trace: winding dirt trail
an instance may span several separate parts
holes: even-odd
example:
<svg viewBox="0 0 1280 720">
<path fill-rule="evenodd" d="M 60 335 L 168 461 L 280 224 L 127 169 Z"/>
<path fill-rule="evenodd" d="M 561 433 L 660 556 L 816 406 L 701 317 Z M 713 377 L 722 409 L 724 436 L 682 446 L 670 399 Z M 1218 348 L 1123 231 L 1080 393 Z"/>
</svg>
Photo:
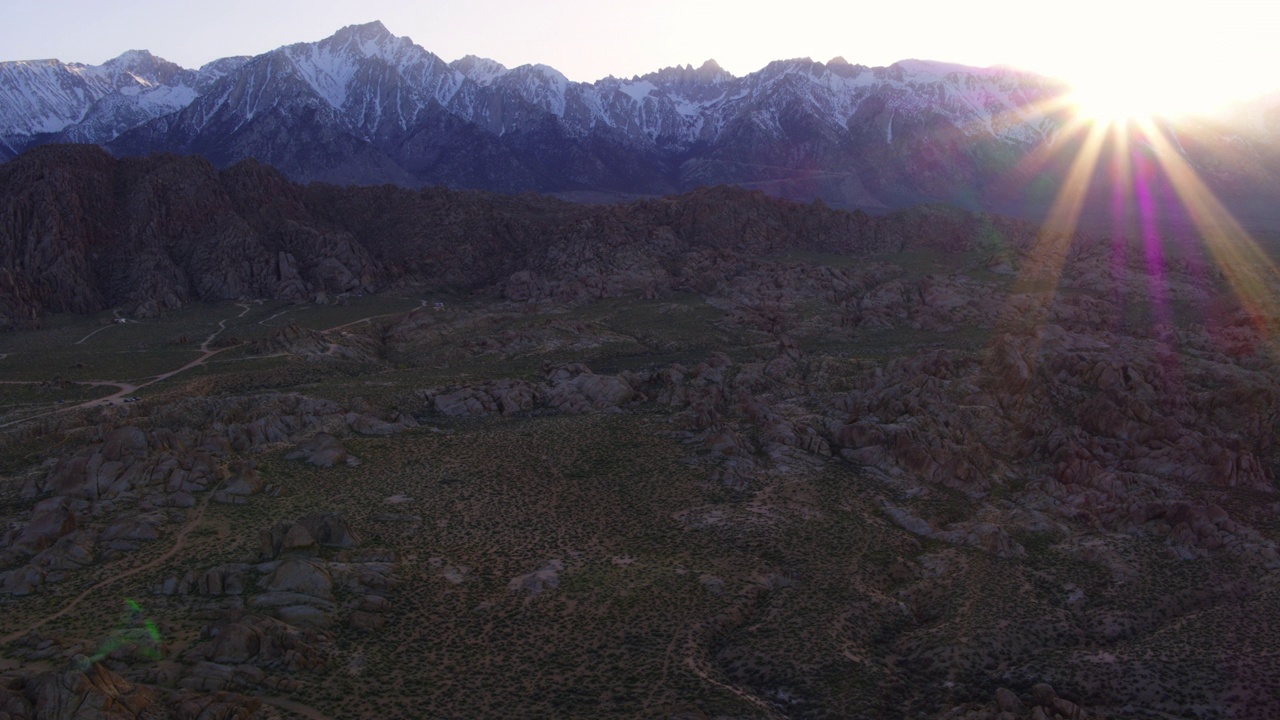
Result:
<svg viewBox="0 0 1280 720">
<path fill-rule="evenodd" d="M 112 325 L 107 325 L 91 332 L 73 344 L 78 345 L 83 344 L 87 340 L 99 333 L 112 327 Z"/>
<path fill-rule="evenodd" d="M 165 562 L 182 549 L 189 534 L 203 519 L 207 507 L 216 491 L 217 487 L 208 490 L 192 517 L 178 530 L 169 549 L 153 560 L 103 580 L 87 588 L 56 612 L 23 629 L 0 638 L 0 644 L 10 643 L 23 635 L 71 612 L 86 598 L 97 591 L 140 573 L 152 569 Z M 0 428 L 56 413 L 99 405 L 104 402 L 115 401 L 137 390 L 203 364 L 211 357 L 229 348 L 209 349 L 209 345 L 226 327 L 227 321 L 235 318 L 219 320 L 219 327 L 200 345 L 201 357 L 175 370 L 164 373 L 138 385 L 112 381 L 88 381 L 82 384 L 97 385 L 112 385 L 121 389 L 106 399 L 98 399 L 0 425 Z M 245 309 L 236 318 L 243 317 L 251 308 L 247 305 L 237 305 Z"/>
<path fill-rule="evenodd" d="M 647 711 L 654 703 L 655 695 L 663 689 L 666 685 L 672 658 L 676 654 L 682 630 L 678 628 L 673 634 L 664 654 L 664 658 L 659 678 L 649 692 L 641 708 Z"/>
<path fill-rule="evenodd" d="M 119 309 L 113 310 L 114 320 L 113 322 L 91 332 L 73 344 L 78 345 L 82 344 L 87 340 L 99 333 L 112 327 L 119 322 L 127 323 L 129 321 L 121 317 Z"/>
<path fill-rule="evenodd" d="M 268 318 L 258 321 L 258 325 L 264 326 L 272 320 L 295 310 L 291 308 L 276 313 Z M 305 306 L 297 310 L 306 310 Z"/>
<path fill-rule="evenodd" d="M 209 503 L 222 483 L 208 490 L 193 515 L 176 533 L 168 550 L 150 561 L 100 581 L 89 587 L 73 598 L 59 610 L 22 629 L 0 637 L 0 645 L 11 643 L 22 636 L 74 611 L 84 599 L 96 592 L 135 575 L 152 569 L 167 561 L 182 549 L 190 532 L 201 523 Z"/>
<path fill-rule="evenodd" d="M 229 320 L 241 318 L 251 310 L 251 306 L 244 304 L 236 304 L 243 309 L 239 315 L 219 321 L 218 328 L 203 341 L 199 348 L 201 356 L 178 368 L 152 377 L 144 382 L 135 384 L 118 381 L 100 380 L 78 381 L 77 384 L 94 386 L 109 385 L 117 387 L 118 391 L 110 395 L 8 422 L 0 425 L 0 429 L 44 417 L 74 410 L 100 406 L 105 404 L 118 405 L 123 403 L 123 398 L 131 395 L 140 389 L 162 381 L 186 371 L 202 365 L 216 355 L 240 345 L 234 345 L 210 350 L 209 346 L 226 328 L 226 324 Z M 0 381 L 12 384 L 39 384 L 41 381 Z"/>
<path fill-rule="evenodd" d="M 97 582 L 80 592 L 59 609 L 21 629 L 0 637 L 0 645 L 6 645 L 56 620 L 72 613 L 89 597 L 127 579 L 156 568 L 168 561 L 184 548 L 190 533 L 202 523 L 210 502 L 220 487 L 220 483 L 207 491 L 192 515 L 172 536 L 169 548 L 151 560 Z M 218 328 L 199 345 L 201 356 L 175 369 L 152 377 L 144 382 L 136 384 L 119 381 L 96 380 L 77 383 L 85 385 L 117 387 L 118 391 L 111 395 L 3 424 L 1 428 L 30 421 L 37 418 L 78 409 L 99 406 L 105 403 L 119 404 L 123 398 L 142 388 L 149 386 L 204 364 L 216 355 L 240 345 L 211 349 L 210 345 L 225 330 L 228 321 L 241 318 L 251 310 L 250 305 L 238 304 L 243 309 L 241 314 L 218 321 Z M 310 706 L 288 697 L 255 695 L 263 702 L 313 720 L 337 720 Z M 387 315 L 375 315 L 329 329 L 335 330 L 369 321 Z M 0 381 L 9 384 L 39 384 L 39 381 Z M 90 333 L 75 344 L 80 344 L 110 325 Z M 171 688 L 156 688 L 172 693 Z"/>
<path fill-rule="evenodd" d="M 239 344 L 213 349 L 208 346 L 225 330 L 227 321 L 241 318 L 253 309 L 247 304 L 237 303 L 237 307 L 244 308 L 240 314 L 219 321 L 217 330 L 210 334 L 199 346 L 200 356 L 176 369 L 153 376 L 143 382 L 135 384 L 122 381 L 104 380 L 77 381 L 76 384 L 94 386 L 113 386 L 118 388 L 117 392 L 107 396 L 29 416 L 1 424 L 0 429 L 61 413 L 105 405 L 119 405 L 123 403 L 123 399 L 141 389 L 168 379 L 174 376 L 205 364 L 216 355 L 239 346 Z M 369 316 L 320 331 L 332 332 L 380 318 L 403 314 L 398 312 Z M 0 384 L 39 384 L 43 381 L 0 381 Z M 92 332 L 74 344 L 78 344 L 111 325 Z M 421 300 L 419 308 L 426 306 L 427 300 Z M 266 320 L 276 317 L 289 311 L 283 311 Z"/>
<path fill-rule="evenodd" d="M 772 705 L 751 693 L 742 689 L 715 679 L 705 666 L 707 661 L 698 657 L 698 652 L 691 649 L 685 657 L 685 665 L 697 676 L 706 683 L 729 693 L 759 708 L 769 719 L 786 720 L 786 716 L 777 711 Z M 688 643 L 691 647 L 696 645 L 696 640 L 692 631 L 690 631 Z"/>
<path fill-rule="evenodd" d="M 370 316 L 322 330 L 319 332 L 326 333 L 332 332 L 380 318 L 401 315 L 426 307 L 428 300 L 422 299 L 418 307 L 408 311 L 399 311 Z"/>
</svg>

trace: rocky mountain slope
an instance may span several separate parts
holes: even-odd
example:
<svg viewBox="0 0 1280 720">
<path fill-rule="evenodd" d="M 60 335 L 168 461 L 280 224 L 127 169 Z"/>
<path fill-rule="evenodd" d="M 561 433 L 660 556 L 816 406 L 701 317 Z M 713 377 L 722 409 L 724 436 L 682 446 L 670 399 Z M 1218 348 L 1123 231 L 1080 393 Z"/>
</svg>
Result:
<svg viewBox="0 0 1280 720">
<path fill-rule="evenodd" d="M 115 138 L 122 132 L 186 107 L 218 79 L 244 62 L 247 58 L 226 58 L 211 63 L 198 70 L 187 70 L 143 50 L 131 50 L 99 66 L 89 66 L 52 60 L 0 62 L 0 137 L 10 150 L 47 142 L 78 142 L 103 144 Z"/>
<path fill-rule="evenodd" d="M 1056 81 L 1007 69 L 982 69 L 913 60 L 873 69 L 836 58 L 826 63 L 802 59 L 778 61 L 744 77 L 734 77 L 712 62 L 668 69 L 629 79 L 607 78 L 591 83 L 573 82 L 544 64 L 510 68 L 472 55 L 450 63 L 375 23 L 344 28 L 323 41 L 290 45 L 252 58 L 226 58 L 192 72 L 137 51 L 96 67 L 45 61 L 0 64 L 0 140 L 15 153 L 41 143 L 72 141 L 104 144 L 116 155 L 143 155 L 157 151 L 202 154 L 220 168 L 249 157 L 271 164 L 295 180 L 414 186 L 437 184 L 505 192 L 600 192 L 662 194 L 729 182 L 800 200 L 817 197 L 845 207 L 896 208 L 927 201 L 942 201 L 1034 215 L 1046 208 L 1066 167 L 1027 168 L 1036 154 L 1063 147 L 1066 111 L 1055 104 L 1067 89 Z M 1264 102 L 1224 122 L 1189 124 L 1171 129 L 1197 168 L 1214 170 L 1222 189 L 1256 204 L 1280 176 L 1275 104 Z"/>
<path fill-rule="evenodd" d="M 117 159 L 92 146 L 47 146 L 0 167 L 0 316 L 7 327 L 32 327 L 49 312 L 91 313 L 114 307 L 147 316 L 196 301 L 254 298 L 306 301 L 318 295 L 376 291 L 404 285 L 426 288 L 554 295 L 561 298 L 614 296 L 638 289 L 711 282 L 698 265 L 799 250 L 851 253 L 910 248 L 923 238 L 950 237 L 957 244 L 971 243 L 995 226 L 1027 238 L 1033 233 L 1028 226 L 943 208 L 925 208 L 878 217 L 780 201 L 740 189 L 720 188 L 621 206 L 581 206 L 539 196 L 502 196 L 437 188 L 418 191 L 392 187 L 298 186 L 268 167 L 249 160 L 221 171 L 202 158 L 171 156 Z"/>
</svg>

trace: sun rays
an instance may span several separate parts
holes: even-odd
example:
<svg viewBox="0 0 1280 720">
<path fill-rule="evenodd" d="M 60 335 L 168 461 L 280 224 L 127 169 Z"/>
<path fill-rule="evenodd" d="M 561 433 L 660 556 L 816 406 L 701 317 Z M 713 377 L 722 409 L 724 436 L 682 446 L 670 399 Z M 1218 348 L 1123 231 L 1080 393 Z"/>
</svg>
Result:
<svg viewBox="0 0 1280 720">
<path fill-rule="evenodd" d="M 1130 283 L 1129 239 L 1140 243 L 1142 277 L 1133 277 L 1131 282 L 1145 285 L 1152 324 L 1168 329 L 1174 326 L 1173 295 L 1167 274 L 1174 254 L 1193 258 L 1202 253 L 1228 285 L 1246 316 L 1274 357 L 1280 360 L 1280 344 L 1274 339 L 1273 326 L 1280 313 L 1280 295 L 1275 287 L 1280 274 L 1275 262 L 1209 188 L 1197 172 L 1171 125 L 1141 114 L 1139 105 L 1116 102 L 1105 112 L 1102 103 L 1087 112 L 1075 105 L 1079 97 L 1072 95 L 1041 105 L 1040 113 L 1063 118 L 1058 135 L 1024 160 L 1015 173 L 1021 183 L 1066 166 L 1033 247 L 1029 251 L 1014 284 L 1014 296 L 1033 299 L 1022 321 L 1036 326 L 1049 322 L 1062 280 L 1062 274 L 1087 212 L 1096 227 L 1102 213 L 1109 215 L 1112 247 L 1109 274 L 1118 294 Z M 1185 219 L 1187 227 L 1170 230 Z"/>
</svg>

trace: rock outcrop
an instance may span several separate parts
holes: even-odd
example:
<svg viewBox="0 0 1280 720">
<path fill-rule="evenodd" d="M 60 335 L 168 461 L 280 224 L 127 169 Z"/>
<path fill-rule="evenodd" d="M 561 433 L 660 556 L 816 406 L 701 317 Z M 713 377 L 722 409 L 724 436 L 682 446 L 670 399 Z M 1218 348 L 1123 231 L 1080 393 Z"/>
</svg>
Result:
<svg viewBox="0 0 1280 720">
<path fill-rule="evenodd" d="M 261 700 L 227 692 L 206 694 L 187 689 L 172 697 L 166 697 L 158 690 L 133 683 L 98 663 L 85 663 L 87 668 L 48 672 L 32 676 L 9 676 L 0 691 L 0 713 L 9 718 L 74 718 L 84 720 L 144 720 L 163 718 L 179 720 L 249 720 L 261 707 Z"/>
<path fill-rule="evenodd" d="M 203 159 L 173 156 L 116 159 L 90 146 L 49 146 L 0 166 L 0 209 L 13 220 L 0 228 L 0 317 L 4 327 L 33 327 L 49 312 L 91 313 L 114 307 L 151 314 L 203 300 L 265 298 L 304 301 L 320 293 L 365 292 L 410 282 L 429 287 L 490 288 L 516 302 L 572 302 L 715 286 L 717 275 L 749 258 L 790 251 L 868 253 L 937 246 L 940 238 L 948 251 L 979 246 L 992 235 L 1032 237 L 1032 228 L 1013 222 L 934 206 L 879 218 L 787 202 L 731 188 L 704 189 L 673 198 L 606 207 L 577 206 L 534 196 L 506 197 L 440 189 L 417 192 L 389 187 L 345 188 L 293 185 L 272 169 L 249 160 L 219 172 Z M 357 338 L 328 338 L 290 325 L 261 347 L 314 358 L 331 357 L 368 360 L 372 348 Z M 942 288 L 928 301 L 947 307 Z M 466 244 L 468 253 L 451 252 Z"/>
</svg>

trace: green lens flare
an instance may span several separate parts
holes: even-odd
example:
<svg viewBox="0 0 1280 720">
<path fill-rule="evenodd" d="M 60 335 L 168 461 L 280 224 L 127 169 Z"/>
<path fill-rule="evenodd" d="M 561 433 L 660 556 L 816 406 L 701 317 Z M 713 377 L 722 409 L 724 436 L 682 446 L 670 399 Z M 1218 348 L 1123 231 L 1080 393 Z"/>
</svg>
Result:
<svg viewBox="0 0 1280 720">
<path fill-rule="evenodd" d="M 152 619 L 145 617 L 145 610 L 140 603 L 132 598 L 124 598 L 126 613 L 118 627 L 101 643 L 96 651 L 85 659 L 84 669 L 93 664 L 99 662 L 115 651 L 129 644 L 134 644 L 136 654 L 151 660 L 157 660 L 163 657 L 161 650 L 162 636 L 157 623 Z"/>
</svg>

